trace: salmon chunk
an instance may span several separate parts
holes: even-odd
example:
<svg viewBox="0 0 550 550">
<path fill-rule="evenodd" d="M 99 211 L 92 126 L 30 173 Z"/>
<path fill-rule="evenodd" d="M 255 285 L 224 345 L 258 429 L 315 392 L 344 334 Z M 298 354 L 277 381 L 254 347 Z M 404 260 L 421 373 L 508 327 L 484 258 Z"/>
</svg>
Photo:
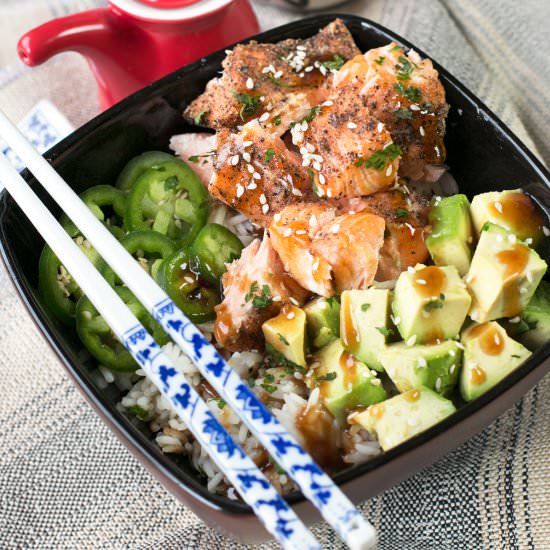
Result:
<svg viewBox="0 0 550 550">
<path fill-rule="evenodd" d="M 385 222 L 381 217 L 367 212 L 338 214 L 336 207 L 329 204 L 318 203 L 289 206 L 276 216 L 269 229 L 273 244 L 281 259 L 286 270 L 305 288 L 319 295 L 328 297 L 347 289 L 358 289 L 367 288 L 373 281 L 378 268 L 379 254 L 384 241 Z"/>
<path fill-rule="evenodd" d="M 311 177 L 302 165 L 300 156 L 289 150 L 280 138 L 271 136 L 256 120 L 245 125 L 240 133 L 233 133 L 228 130 L 218 131 L 218 146 L 215 164 L 215 173 L 210 182 L 208 189 L 213 196 L 244 214 L 254 222 L 265 227 L 270 223 L 273 215 L 289 204 L 313 199 Z"/>
<path fill-rule="evenodd" d="M 241 351 L 263 348 L 262 324 L 267 320 L 277 315 L 285 304 L 303 305 L 309 293 L 287 274 L 279 257 L 273 248 L 269 238 L 266 234 L 262 241 L 256 239 L 242 251 L 241 257 L 230 264 L 222 279 L 224 298 L 221 304 L 216 306 L 215 337 L 218 343 L 231 351 Z"/>
<path fill-rule="evenodd" d="M 174 151 L 177 156 L 190 165 L 206 188 L 214 172 L 214 157 L 216 150 L 217 139 L 215 134 L 199 133 L 187 133 L 173 136 L 170 140 L 170 148 Z"/>
<path fill-rule="evenodd" d="M 392 43 L 386 46 L 369 50 L 363 55 L 359 55 L 346 63 L 333 77 L 334 89 L 348 88 L 362 98 L 373 117 L 385 125 L 395 142 L 403 152 L 400 164 L 399 175 L 416 180 L 424 180 L 429 173 L 428 165 L 442 165 L 446 154 L 443 139 L 445 132 L 445 121 L 448 111 L 444 89 L 430 59 L 423 59 L 414 51 L 405 52 L 403 48 Z"/>
<path fill-rule="evenodd" d="M 307 104 L 315 105 L 323 94 L 327 93 L 325 86 L 327 80 L 331 75 L 331 67 L 337 68 L 344 61 L 352 58 L 360 53 L 350 33 L 341 20 L 337 19 L 310 39 L 289 39 L 273 44 L 261 44 L 254 41 L 235 46 L 222 63 L 223 71 L 222 76 L 209 82 L 204 93 L 194 100 L 184 112 L 184 117 L 190 122 L 196 122 L 210 128 L 234 128 L 265 113 L 288 113 L 288 106 L 297 103 L 291 99 L 293 94 L 302 93 Z M 296 120 L 300 116 L 293 116 L 289 120 Z M 277 119 L 272 124 L 277 125 Z"/>
</svg>

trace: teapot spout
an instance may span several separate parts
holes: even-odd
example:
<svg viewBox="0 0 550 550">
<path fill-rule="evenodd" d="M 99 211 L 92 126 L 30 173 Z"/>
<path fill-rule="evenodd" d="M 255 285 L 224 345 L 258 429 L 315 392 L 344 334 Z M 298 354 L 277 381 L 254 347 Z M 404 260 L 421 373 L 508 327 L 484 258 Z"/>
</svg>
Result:
<svg viewBox="0 0 550 550">
<path fill-rule="evenodd" d="M 94 44 L 98 42 L 105 32 L 110 32 L 105 23 L 106 8 L 85 11 L 55 19 L 30 30 L 19 39 L 17 47 L 18 55 L 24 63 L 30 66 L 35 66 L 44 62 L 54 55 L 67 51 L 76 51 L 87 55 Z"/>
</svg>

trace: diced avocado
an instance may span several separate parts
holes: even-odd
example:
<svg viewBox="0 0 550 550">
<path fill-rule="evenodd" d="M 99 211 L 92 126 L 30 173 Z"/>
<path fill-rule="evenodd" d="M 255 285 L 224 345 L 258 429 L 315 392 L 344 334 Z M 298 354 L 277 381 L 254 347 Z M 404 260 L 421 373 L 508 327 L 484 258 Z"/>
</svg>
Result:
<svg viewBox="0 0 550 550">
<path fill-rule="evenodd" d="M 378 356 L 380 351 L 386 346 L 386 342 L 393 332 L 389 319 L 391 296 L 390 290 L 385 289 L 371 288 L 364 290 L 348 290 L 343 292 L 341 296 L 340 325 L 340 334 L 343 347 L 374 370 L 382 371 L 383 367 Z"/>
<path fill-rule="evenodd" d="M 471 210 L 472 219 L 477 233 L 481 233 L 484 224 L 488 222 L 498 225 L 512 232 L 521 240 L 532 239 L 532 245 L 537 246 L 544 236 L 543 229 L 545 220 L 530 197 L 523 193 L 520 189 L 490 192 L 477 195 L 472 199 Z"/>
<path fill-rule="evenodd" d="M 461 276 L 465 275 L 469 268 L 472 254 L 473 228 L 470 213 L 470 203 L 463 193 L 443 198 L 433 206 L 430 212 L 429 220 L 433 230 L 426 240 L 426 245 L 435 264 L 440 266 L 451 265 L 455 266 Z"/>
<path fill-rule="evenodd" d="M 521 322 L 525 323 L 527 330 L 519 336 L 519 340 L 529 349 L 534 350 L 550 342 L 550 283 L 545 281 L 541 281 L 534 295 L 524 310 L 521 317 Z"/>
<path fill-rule="evenodd" d="M 333 340 L 339 337 L 340 309 L 340 304 L 336 298 L 317 298 L 309 303 L 303 308 L 307 319 L 306 323 L 309 341 L 313 347 L 318 349 L 327 345 Z"/>
<path fill-rule="evenodd" d="M 347 410 L 357 406 L 367 406 L 384 400 L 387 396 L 380 379 L 365 365 L 344 349 L 340 340 L 336 340 L 315 354 L 314 360 L 306 377 L 307 382 L 310 387 L 319 386 L 321 400 L 325 406 L 337 420 L 343 421 Z"/>
<path fill-rule="evenodd" d="M 451 401 L 428 389 L 423 388 L 408 391 L 378 404 L 372 405 L 360 413 L 353 413 L 348 416 L 348 422 L 359 424 L 369 432 L 376 435 L 383 450 L 386 451 L 400 444 L 414 436 L 424 431 L 453 413 L 456 409 Z"/>
<path fill-rule="evenodd" d="M 471 298 L 464 283 L 460 277 L 456 267 L 452 266 L 425 266 L 419 263 L 415 268 L 401 273 L 396 283 L 392 306 L 394 317 L 394 321 L 402 337 L 409 345 L 435 342 L 442 340 L 456 338 L 463 324 L 471 305 Z"/>
<path fill-rule="evenodd" d="M 482 324 L 477 324 L 470 327 L 462 334 L 461 340 L 464 347 L 464 362 L 460 382 L 461 396 L 467 401 L 473 400 L 494 386 L 514 370 L 530 356 L 531 352 L 507 335 L 506 331 L 495 321 Z"/>
<path fill-rule="evenodd" d="M 262 328 L 266 343 L 266 345 L 270 345 L 274 350 L 282 355 L 289 361 L 304 368 L 306 367 L 305 354 L 305 342 L 306 316 L 303 310 L 292 305 L 286 305 L 277 316 L 263 323 Z"/>
<path fill-rule="evenodd" d="M 504 317 L 511 317 L 519 315 L 533 295 L 547 268 L 546 264 L 535 251 L 517 239 L 516 235 L 494 224 L 486 223 L 483 229 L 471 263 L 470 269 L 465 279 L 473 298 L 470 314 L 472 320 L 482 323 Z"/>
<path fill-rule="evenodd" d="M 408 346 L 404 343 L 392 344 L 380 353 L 380 359 L 386 372 L 400 392 L 404 392 L 414 389 L 424 387 L 435 391 L 444 396 L 450 396 L 458 380 L 462 361 L 462 350 L 458 341 L 448 340 L 438 344 L 428 345 Z"/>
</svg>

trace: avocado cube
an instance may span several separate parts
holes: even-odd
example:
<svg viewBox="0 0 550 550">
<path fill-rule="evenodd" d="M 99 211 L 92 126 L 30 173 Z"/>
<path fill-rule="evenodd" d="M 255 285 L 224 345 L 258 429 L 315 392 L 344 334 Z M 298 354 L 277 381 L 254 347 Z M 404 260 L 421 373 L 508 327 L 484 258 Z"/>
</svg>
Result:
<svg viewBox="0 0 550 550">
<path fill-rule="evenodd" d="M 525 346 L 531 350 L 535 350 L 544 345 L 550 341 L 550 283 L 542 280 L 534 295 L 522 313 L 521 320 L 525 327 L 524 331 L 518 338 Z"/>
<path fill-rule="evenodd" d="M 460 275 L 464 276 L 469 269 L 472 253 L 471 247 L 473 240 L 473 228 L 470 213 L 470 205 L 466 195 L 459 194 L 443 198 L 433 206 L 430 212 L 429 220 L 433 230 L 426 240 L 426 245 L 435 264 L 441 266 L 452 265 L 456 267 Z"/>
<path fill-rule="evenodd" d="M 266 343 L 266 345 L 270 345 L 275 351 L 281 354 L 289 361 L 304 368 L 306 367 L 305 350 L 306 315 L 302 309 L 292 305 L 285 305 L 282 309 L 279 315 L 263 323 L 262 328 Z"/>
<path fill-rule="evenodd" d="M 319 349 L 329 344 L 330 342 L 339 337 L 340 332 L 340 304 L 336 298 L 318 298 L 305 305 L 303 309 L 306 316 L 306 326 L 310 344 L 315 348 Z"/>
<path fill-rule="evenodd" d="M 345 349 L 373 369 L 383 372 L 383 367 L 379 359 L 379 353 L 386 345 L 386 341 L 392 333 L 389 317 L 390 312 L 391 294 L 388 289 L 371 288 L 364 290 L 348 290 L 343 292 L 341 296 L 340 325 L 341 340 Z"/>
<path fill-rule="evenodd" d="M 340 340 L 336 340 L 315 354 L 314 359 L 306 376 L 306 381 L 311 389 L 318 385 L 321 399 L 324 405 L 339 422 L 344 421 L 347 410 L 359 406 L 365 406 L 382 401 L 388 397 L 382 385 L 381 380 L 365 365 L 344 349 Z"/>
<path fill-rule="evenodd" d="M 431 343 L 454 338 L 458 335 L 470 308 L 471 298 L 464 283 L 460 277 L 456 267 L 452 266 L 425 266 L 419 263 L 415 268 L 401 273 L 396 283 L 392 306 L 395 323 L 402 337 L 409 345 L 414 344 Z"/>
<path fill-rule="evenodd" d="M 525 347 L 508 336 L 505 330 L 495 321 L 482 324 L 477 324 L 470 327 L 462 334 L 461 341 L 464 347 L 464 363 L 460 381 L 461 396 L 467 401 L 475 399 L 494 386 L 524 362 L 532 354 Z"/>
<path fill-rule="evenodd" d="M 488 222 L 500 226 L 513 233 L 521 240 L 532 239 L 531 244 L 536 247 L 544 237 L 545 219 L 530 197 L 523 193 L 520 189 L 490 192 L 477 195 L 473 198 L 471 206 L 471 213 L 474 226 L 478 234 L 482 231 L 483 226 Z"/>
<path fill-rule="evenodd" d="M 473 298 L 470 316 L 475 322 L 482 323 L 504 317 L 518 316 L 533 295 L 547 268 L 546 264 L 535 251 L 517 239 L 516 235 L 494 224 L 486 223 L 482 232 L 471 263 L 470 269 L 465 279 Z"/>
<path fill-rule="evenodd" d="M 458 380 L 462 363 L 462 350 L 459 342 L 448 340 L 438 344 L 428 345 L 408 346 L 404 343 L 392 344 L 380 353 L 380 358 L 386 372 L 397 388 L 401 392 L 423 387 L 433 390 L 444 396 L 450 396 Z"/>
<path fill-rule="evenodd" d="M 408 391 L 378 404 L 372 405 L 362 412 L 351 413 L 348 417 L 348 422 L 359 424 L 369 432 L 377 436 L 379 442 L 384 452 L 398 445 L 429 428 L 453 413 L 456 409 L 452 402 L 442 397 L 438 394 L 426 388 L 421 388 Z"/>
</svg>

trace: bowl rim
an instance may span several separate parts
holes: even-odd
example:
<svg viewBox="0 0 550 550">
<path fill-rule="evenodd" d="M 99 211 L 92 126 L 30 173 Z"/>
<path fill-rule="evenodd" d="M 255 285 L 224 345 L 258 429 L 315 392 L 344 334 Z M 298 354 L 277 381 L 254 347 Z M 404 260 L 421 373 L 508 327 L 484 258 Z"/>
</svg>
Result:
<svg viewBox="0 0 550 550">
<path fill-rule="evenodd" d="M 251 508 L 244 503 L 209 493 L 203 483 L 186 472 L 140 431 L 136 429 L 122 413 L 116 414 L 97 388 L 86 380 L 83 367 L 77 367 L 63 349 L 62 343 L 50 329 L 46 311 L 31 292 L 31 285 L 15 267 L 13 250 L 7 245 L 3 220 L 8 209 L 14 205 L 11 198 L 4 189 L 0 195 L 0 255 L 12 282 L 32 319 L 79 389 L 118 436 L 152 466 L 170 481 L 207 506 L 228 514 L 253 515 Z M 550 191 L 550 173 L 528 148 L 519 139 L 487 106 L 430 56 L 394 32 L 379 24 L 363 17 L 341 13 L 317 14 L 260 33 L 226 47 L 177 70 L 139 90 L 87 122 L 49 150 L 43 155 L 51 162 L 78 143 L 82 137 L 91 133 L 130 107 L 162 90 L 164 86 L 192 73 L 205 64 L 224 57 L 224 50 L 249 41 L 270 42 L 280 40 L 289 32 L 302 25 L 318 30 L 339 17 L 345 24 L 352 23 L 359 24 L 363 32 L 373 29 L 408 49 L 413 49 L 423 57 L 430 59 L 444 81 L 470 102 L 510 145 L 521 154 L 536 172 L 542 184 Z M 550 356 L 550 342 L 531 355 L 527 361 L 479 398 L 463 405 L 450 416 L 400 445 L 373 458 L 364 463 L 332 475 L 338 486 L 355 480 L 383 465 L 387 464 L 421 446 L 459 424 L 494 401 L 533 371 L 542 366 Z M 290 504 L 299 504 L 306 500 L 300 492 L 294 492 L 284 497 Z M 31 185 L 35 178 L 25 169 L 21 174 Z"/>
</svg>

